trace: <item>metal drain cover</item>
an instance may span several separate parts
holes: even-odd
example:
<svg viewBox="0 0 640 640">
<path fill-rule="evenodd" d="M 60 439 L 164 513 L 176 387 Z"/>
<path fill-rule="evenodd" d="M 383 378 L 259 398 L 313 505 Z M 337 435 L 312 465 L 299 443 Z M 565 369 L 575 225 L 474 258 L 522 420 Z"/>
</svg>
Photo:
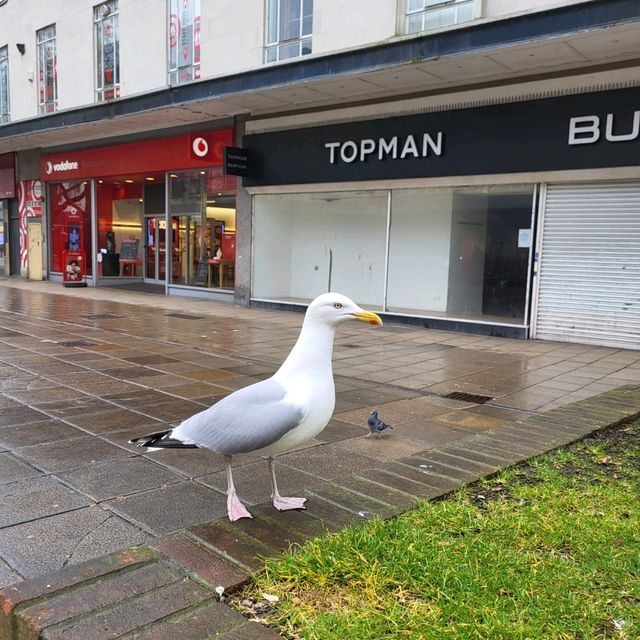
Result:
<svg viewBox="0 0 640 640">
<path fill-rule="evenodd" d="M 444 398 L 462 401 L 477 404 L 483 404 L 493 399 L 493 397 L 462 392 L 452 392 L 443 396 Z"/>
<path fill-rule="evenodd" d="M 70 347 L 80 347 L 93 346 L 97 343 L 86 341 L 78 340 L 80 341 L 65 341 L 57 343 L 59 346 Z"/>
<path fill-rule="evenodd" d="M 88 319 L 92 320 L 103 319 L 115 319 L 122 318 L 122 316 L 114 314 L 108 313 L 103 313 L 99 314 L 91 314 L 82 316 Z"/>
<path fill-rule="evenodd" d="M 168 313 L 170 314 L 165 314 L 166 316 L 189 320 L 196 320 L 203 319 L 203 316 L 185 314 L 177 313 Z"/>
</svg>

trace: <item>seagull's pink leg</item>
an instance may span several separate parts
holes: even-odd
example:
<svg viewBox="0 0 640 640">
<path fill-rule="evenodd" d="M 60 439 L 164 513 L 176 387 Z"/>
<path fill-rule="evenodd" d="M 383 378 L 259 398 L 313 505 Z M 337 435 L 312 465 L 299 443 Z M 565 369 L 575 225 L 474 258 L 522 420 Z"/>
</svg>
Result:
<svg viewBox="0 0 640 640">
<path fill-rule="evenodd" d="M 231 464 L 232 456 L 225 456 L 227 483 L 227 499 L 228 517 L 232 522 L 242 518 L 253 518 L 247 510 L 237 496 L 232 476 Z"/>
<path fill-rule="evenodd" d="M 275 465 L 273 457 L 269 457 L 268 462 L 272 485 L 272 493 L 273 505 L 277 510 L 281 511 L 295 509 L 303 509 L 305 508 L 304 504 L 307 498 L 285 497 L 280 496 L 278 491 L 275 474 Z"/>
</svg>

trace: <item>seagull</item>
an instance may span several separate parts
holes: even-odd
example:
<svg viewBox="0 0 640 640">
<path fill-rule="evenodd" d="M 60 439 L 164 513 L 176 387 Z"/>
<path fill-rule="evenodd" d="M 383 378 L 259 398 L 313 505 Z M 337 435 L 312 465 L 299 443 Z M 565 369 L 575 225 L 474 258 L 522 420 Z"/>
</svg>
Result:
<svg viewBox="0 0 640 640">
<path fill-rule="evenodd" d="M 251 453 L 267 458 L 271 480 L 273 506 L 280 511 L 304 508 L 305 498 L 281 497 L 277 487 L 273 457 L 291 450 L 311 440 L 319 434 L 329 422 L 335 408 L 335 391 L 332 366 L 332 355 L 335 332 L 339 325 L 349 320 L 359 320 L 374 326 L 382 326 L 382 320 L 374 312 L 363 309 L 346 296 L 336 293 L 325 293 L 313 300 L 307 309 L 298 340 L 284 362 L 272 377 L 233 392 L 209 408 L 185 420 L 176 428 L 140 437 L 129 441 L 150 451 L 166 448 L 207 448 L 225 456 L 227 483 L 227 510 L 230 521 L 252 517 L 240 500 L 234 487 L 231 464 L 233 454 Z"/>
<path fill-rule="evenodd" d="M 378 418 L 378 414 L 376 409 L 373 409 L 370 414 L 367 421 L 368 427 L 369 425 L 370 433 L 365 437 L 369 437 L 375 434 L 377 437 L 381 437 L 383 431 L 387 429 L 393 429 L 392 426 L 384 422 Z"/>
</svg>

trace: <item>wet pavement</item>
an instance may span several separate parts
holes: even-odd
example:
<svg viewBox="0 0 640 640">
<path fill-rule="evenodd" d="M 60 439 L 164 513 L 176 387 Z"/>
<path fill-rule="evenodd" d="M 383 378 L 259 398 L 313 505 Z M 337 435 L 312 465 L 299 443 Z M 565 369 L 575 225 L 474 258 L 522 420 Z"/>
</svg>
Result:
<svg viewBox="0 0 640 640">
<path fill-rule="evenodd" d="M 235 389 L 271 376 L 294 343 L 303 317 L 298 313 L 240 308 L 218 303 L 109 289 L 64 289 L 60 284 L 0 280 L 0 586 L 49 572 L 219 518 L 226 513 L 223 457 L 203 450 L 165 451 L 145 455 L 127 443 L 130 438 L 174 425 Z M 335 417 L 319 438 L 308 446 L 278 458 L 278 476 L 283 494 L 309 489 L 430 448 L 457 441 L 620 386 L 640 382 L 640 351 L 473 336 L 388 323 L 378 331 L 354 322 L 339 329 L 334 350 L 337 402 Z M 266 462 L 248 455 L 234 457 L 236 487 L 248 506 L 267 501 L 270 491 Z M 366 416 L 376 406 L 381 418 L 396 428 L 380 440 L 367 438 Z M 492 397 L 486 404 L 446 398 L 453 391 Z"/>
</svg>

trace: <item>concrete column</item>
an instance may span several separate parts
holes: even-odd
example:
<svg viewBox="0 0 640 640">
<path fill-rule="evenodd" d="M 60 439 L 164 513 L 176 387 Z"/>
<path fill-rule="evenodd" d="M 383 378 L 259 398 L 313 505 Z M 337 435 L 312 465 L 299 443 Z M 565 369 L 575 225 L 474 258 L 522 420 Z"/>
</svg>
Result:
<svg viewBox="0 0 640 640">
<path fill-rule="evenodd" d="M 243 185 L 244 179 L 238 177 L 236 196 L 236 251 L 234 303 L 241 306 L 249 306 L 251 291 L 251 264 L 252 242 L 252 199 Z M 235 137 L 235 143 L 236 147 L 242 147 L 246 117 L 242 116 L 237 116 L 234 123 Z"/>
</svg>

